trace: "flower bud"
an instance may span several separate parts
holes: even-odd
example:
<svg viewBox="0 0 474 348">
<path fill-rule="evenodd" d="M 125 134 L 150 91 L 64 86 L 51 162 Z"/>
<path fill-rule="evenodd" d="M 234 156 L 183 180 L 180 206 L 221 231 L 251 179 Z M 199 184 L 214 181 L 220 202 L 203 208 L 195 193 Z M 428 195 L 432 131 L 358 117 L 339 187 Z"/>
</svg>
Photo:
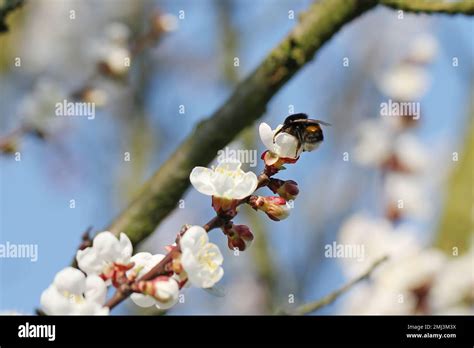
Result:
<svg viewBox="0 0 474 348">
<path fill-rule="evenodd" d="M 295 181 L 291 180 L 286 181 L 278 179 L 271 178 L 268 186 L 270 190 L 286 200 L 294 200 L 299 192 L 298 185 Z"/>
<path fill-rule="evenodd" d="M 157 12 L 151 17 L 151 34 L 155 39 L 159 39 L 163 33 L 175 31 L 178 27 L 178 18 L 171 14 L 164 14 Z"/>
<path fill-rule="evenodd" d="M 288 217 L 290 212 L 290 207 L 284 198 L 280 197 L 272 196 L 267 197 L 257 196 L 252 196 L 249 201 L 249 203 L 255 210 L 259 210 L 263 211 L 267 214 L 269 218 L 275 221 L 279 221 L 284 219 Z"/>
<path fill-rule="evenodd" d="M 176 303 L 179 293 L 179 287 L 177 282 L 172 278 L 165 276 L 160 276 L 150 281 L 141 281 L 138 285 L 138 289 L 142 294 L 147 295 L 152 297 L 161 304 Z"/>
<path fill-rule="evenodd" d="M 236 248 L 241 251 L 243 251 L 248 247 L 249 247 L 254 238 L 254 237 L 248 226 L 244 225 L 235 225 L 231 222 L 222 228 L 224 232 L 227 236 L 228 240 L 228 247 L 232 250 Z"/>
</svg>

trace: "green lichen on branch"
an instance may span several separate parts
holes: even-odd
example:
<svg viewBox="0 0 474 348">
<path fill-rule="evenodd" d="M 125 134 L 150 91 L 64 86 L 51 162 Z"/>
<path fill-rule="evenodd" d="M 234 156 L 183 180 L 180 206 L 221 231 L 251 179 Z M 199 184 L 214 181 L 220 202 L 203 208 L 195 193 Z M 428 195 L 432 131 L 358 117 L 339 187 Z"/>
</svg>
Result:
<svg viewBox="0 0 474 348">
<path fill-rule="evenodd" d="M 22 6 L 24 2 L 24 0 L 1 0 L 0 3 L 0 33 L 3 33 L 8 31 L 8 27 L 6 23 L 6 19 L 8 15 L 16 9 Z"/>
<path fill-rule="evenodd" d="M 457 14 L 474 15 L 474 1 L 472 0 L 457 1 L 439 0 L 381 0 L 380 3 L 384 5 L 395 9 L 417 13 L 440 13 L 453 15 Z"/>
<path fill-rule="evenodd" d="M 318 49 L 334 35 L 342 26 L 377 4 L 377 1 L 335 0 L 324 0 L 314 4 L 301 18 L 294 30 L 270 53 L 250 76 L 239 84 L 228 100 L 209 118 L 199 123 L 194 131 L 177 149 L 155 174 L 144 185 L 134 201 L 117 218 L 108 228 L 115 233 L 126 232 L 134 244 L 138 243 L 152 233 L 156 227 L 176 206 L 179 200 L 189 185 L 189 174 L 193 167 L 210 163 L 220 149 L 230 142 L 239 132 L 259 118 L 264 113 L 268 102 L 290 78 L 312 58 Z"/>
</svg>

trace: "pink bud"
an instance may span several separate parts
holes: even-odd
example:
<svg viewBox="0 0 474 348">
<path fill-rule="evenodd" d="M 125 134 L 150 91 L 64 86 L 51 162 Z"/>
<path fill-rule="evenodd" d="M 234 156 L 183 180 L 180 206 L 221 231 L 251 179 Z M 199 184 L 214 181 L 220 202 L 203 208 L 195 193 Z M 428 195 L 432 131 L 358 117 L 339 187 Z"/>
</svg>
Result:
<svg viewBox="0 0 474 348">
<path fill-rule="evenodd" d="M 249 201 L 249 204 L 256 210 L 262 210 L 267 214 L 269 218 L 275 221 L 279 221 L 284 219 L 288 217 L 290 208 L 287 203 L 285 199 L 281 197 L 271 196 L 266 197 L 258 196 L 252 196 Z"/>
<path fill-rule="evenodd" d="M 179 290 L 179 286 L 177 282 L 173 279 L 169 277 L 165 276 L 159 276 L 154 279 L 149 281 L 139 281 L 137 285 L 137 290 L 143 294 L 148 295 L 154 298 L 158 301 L 163 302 L 167 302 L 171 300 Z"/>
<path fill-rule="evenodd" d="M 270 190 L 274 193 L 276 193 L 281 197 L 288 201 L 289 200 L 294 200 L 298 194 L 299 192 L 298 185 L 295 181 L 291 180 L 284 181 L 279 179 L 275 179 L 271 178 L 269 183 L 268 186 Z"/>
<path fill-rule="evenodd" d="M 248 226 L 244 225 L 235 225 L 231 222 L 223 227 L 223 232 L 227 235 L 228 241 L 228 247 L 232 250 L 236 248 L 240 250 L 240 251 L 244 251 L 247 247 L 249 247 L 254 238 L 254 237 Z"/>
</svg>

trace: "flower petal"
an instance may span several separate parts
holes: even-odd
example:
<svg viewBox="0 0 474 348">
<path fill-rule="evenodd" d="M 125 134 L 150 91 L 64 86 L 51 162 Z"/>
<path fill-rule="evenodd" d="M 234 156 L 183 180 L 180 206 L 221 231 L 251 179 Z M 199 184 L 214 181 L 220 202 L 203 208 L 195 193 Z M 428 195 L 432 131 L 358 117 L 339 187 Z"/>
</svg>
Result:
<svg viewBox="0 0 474 348">
<path fill-rule="evenodd" d="M 85 292 L 86 288 L 86 278 L 84 274 L 79 270 L 75 268 L 71 267 L 67 267 L 57 273 L 54 279 L 53 284 L 57 289 L 61 293 L 67 292 L 76 295 L 81 295 Z"/>
<path fill-rule="evenodd" d="M 104 305 L 107 293 L 107 286 L 103 279 L 95 275 L 91 275 L 86 278 L 86 284 L 85 297 L 87 301 L 95 302 L 96 304 Z"/>
<path fill-rule="evenodd" d="M 120 233 L 120 243 L 119 241 L 120 256 L 119 258 L 115 260 L 115 262 L 119 262 L 123 264 L 125 264 L 129 262 L 132 255 L 133 249 L 132 243 L 128 237 L 125 233 Z"/>
<path fill-rule="evenodd" d="M 236 184 L 232 192 L 232 199 L 242 199 L 254 193 L 258 185 L 258 179 L 255 173 L 251 172 L 246 172 Z"/>
<path fill-rule="evenodd" d="M 208 242 L 209 238 L 204 228 L 196 225 L 197 226 L 191 226 L 183 235 L 180 240 L 180 246 L 183 251 L 186 249 L 194 249 L 198 246 L 202 244 L 206 244 Z"/>
<path fill-rule="evenodd" d="M 265 123 L 261 123 L 259 126 L 259 134 L 262 142 L 268 150 L 273 150 L 274 146 L 273 139 L 274 133 L 270 126 L 269 125 Z"/>
<path fill-rule="evenodd" d="M 211 180 L 214 172 L 212 170 L 205 167 L 194 167 L 190 175 L 190 181 L 196 190 L 203 194 L 208 195 L 214 195 L 215 191 L 214 187 Z"/>
<path fill-rule="evenodd" d="M 225 171 L 226 170 L 220 171 L 216 170 L 212 179 L 212 183 L 215 189 L 214 196 L 232 199 L 233 190 L 235 183 L 235 177 L 232 176 L 233 172 Z"/>
<path fill-rule="evenodd" d="M 236 159 L 230 158 L 226 158 L 226 159 L 220 162 L 216 168 L 215 172 L 216 171 L 222 170 L 229 171 L 239 171 L 242 165 L 240 161 Z"/>
<path fill-rule="evenodd" d="M 101 274 L 104 266 L 104 262 L 99 256 L 97 250 L 91 247 L 89 247 L 83 250 L 78 250 L 76 254 L 76 258 L 79 268 L 88 275 L 95 274 Z"/>
<path fill-rule="evenodd" d="M 150 307 L 156 304 L 157 301 L 152 297 L 150 296 L 137 293 L 134 293 L 130 296 L 132 301 L 138 306 L 145 308 Z"/>
<path fill-rule="evenodd" d="M 93 248 L 97 250 L 98 254 L 104 260 L 113 262 L 114 261 L 121 256 L 121 251 L 120 244 L 116 236 L 109 231 L 105 231 L 98 234 L 94 237 L 93 244 Z"/>
<path fill-rule="evenodd" d="M 40 301 L 42 310 L 48 315 L 63 315 L 71 313 L 73 305 L 64 295 L 62 295 L 54 285 L 52 285 L 42 292 Z"/>
<path fill-rule="evenodd" d="M 161 254 L 157 254 L 153 255 L 151 253 L 145 252 L 141 252 L 136 254 L 132 257 L 130 261 L 135 263 L 133 270 L 140 268 L 140 270 L 138 274 L 139 277 L 147 273 L 165 257 L 165 256 Z"/>
<path fill-rule="evenodd" d="M 298 154 L 296 151 L 298 144 L 298 140 L 293 135 L 283 132 L 276 136 L 275 141 L 277 153 L 280 157 L 290 158 L 294 158 L 298 157 L 302 149 L 300 149 Z"/>
<path fill-rule="evenodd" d="M 206 252 L 210 254 L 213 254 L 212 261 L 213 262 L 217 265 L 222 265 L 223 261 L 223 257 L 221 252 L 217 245 L 213 243 L 208 243 L 206 246 Z"/>
<path fill-rule="evenodd" d="M 165 301 L 155 301 L 157 302 L 156 306 L 160 309 L 167 309 L 171 307 L 177 303 L 179 294 L 179 285 L 174 279 L 170 278 L 166 281 L 159 281 L 155 284 L 156 288 L 156 297 L 166 299 Z"/>
</svg>

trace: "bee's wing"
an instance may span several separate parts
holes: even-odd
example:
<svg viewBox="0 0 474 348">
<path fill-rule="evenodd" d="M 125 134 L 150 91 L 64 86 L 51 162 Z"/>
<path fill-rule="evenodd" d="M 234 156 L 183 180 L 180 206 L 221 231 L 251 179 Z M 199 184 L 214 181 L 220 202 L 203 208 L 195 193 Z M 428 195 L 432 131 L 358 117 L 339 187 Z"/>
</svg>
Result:
<svg viewBox="0 0 474 348">
<path fill-rule="evenodd" d="M 313 120 L 320 124 L 326 126 L 331 126 L 331 124 L 324 121 L 318 120 Z"/>
<path fill-rule="evenodd" d="M 218 297 L 222 297 L 226 296 L 226 290 L 223 286 L 219 285 L 214 285 L 213 287 L 209 288 L 204 288 L 203 290 L 212 295 Z"/>
<path fill-rule="evenodd" d="M 303 119 L 299 120 L 295 120 L 291 123 L 311 123 L 309 124 L 313 123 L 320 124 L 326 126 L 331 126 L 331 124 L 324 121 L 313 119 Z"/>
</svg>

